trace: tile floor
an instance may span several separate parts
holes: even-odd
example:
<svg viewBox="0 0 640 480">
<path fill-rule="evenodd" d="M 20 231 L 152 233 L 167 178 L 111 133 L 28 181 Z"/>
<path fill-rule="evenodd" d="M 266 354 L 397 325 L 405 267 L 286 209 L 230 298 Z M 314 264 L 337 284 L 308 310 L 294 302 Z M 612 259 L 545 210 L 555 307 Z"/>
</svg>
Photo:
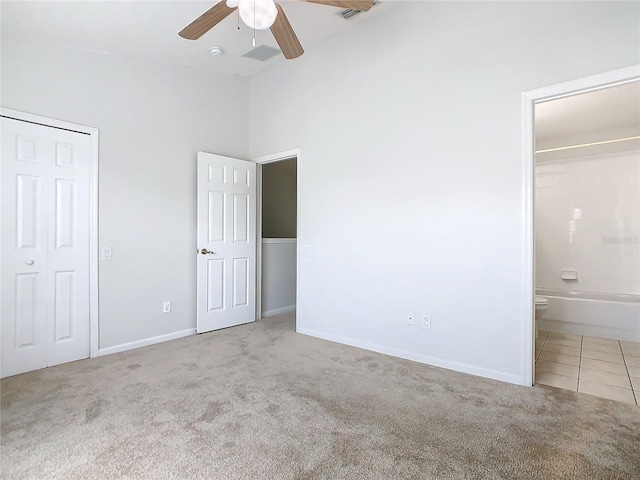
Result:
<svg viewBox="0 0 640 480">
<path fill-rule="evenodd" d="M 576 391 L 640 406 L 640 343 L 607 339 L 560 332 L 540 330 L 536 343 L 536 383 Z"/>
</svg>

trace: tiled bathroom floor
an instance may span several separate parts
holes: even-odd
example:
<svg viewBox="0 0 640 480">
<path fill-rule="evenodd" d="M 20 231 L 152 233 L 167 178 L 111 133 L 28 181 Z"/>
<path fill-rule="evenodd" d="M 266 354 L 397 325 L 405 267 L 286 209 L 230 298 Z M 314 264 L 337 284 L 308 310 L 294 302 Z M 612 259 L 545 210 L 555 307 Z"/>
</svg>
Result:
<svg viewBox="0 0 640 480">
<path fill-rule="evenodd" d="M 640 405 L 640 343 L 607 339 L 560 332 L 540 330 L 536 343 L 536 367 L 535 371 L 536 383 L 570 390 L 615 400 L 635 405 Z"/>
</svg>

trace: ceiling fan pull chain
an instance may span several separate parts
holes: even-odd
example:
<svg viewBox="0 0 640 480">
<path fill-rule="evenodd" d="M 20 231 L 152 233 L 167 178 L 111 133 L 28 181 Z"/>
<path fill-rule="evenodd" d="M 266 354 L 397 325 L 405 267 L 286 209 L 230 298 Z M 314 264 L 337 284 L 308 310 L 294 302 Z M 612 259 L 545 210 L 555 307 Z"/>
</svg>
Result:
<svg viewBox="0 0 640 480">
<path fill-rule="evenodd" d="M 253 47 L 257 46 L 256 45 L 256 37 L 255 18 L 256 4 L 256 0 L 254 0 L 254 8 L 253 27 Z"/>
<path fill-rule="evenodd" d="M 240 30 L 240 18 L 239 9 L 237 9 L 237 29 Z"/>
</svg>

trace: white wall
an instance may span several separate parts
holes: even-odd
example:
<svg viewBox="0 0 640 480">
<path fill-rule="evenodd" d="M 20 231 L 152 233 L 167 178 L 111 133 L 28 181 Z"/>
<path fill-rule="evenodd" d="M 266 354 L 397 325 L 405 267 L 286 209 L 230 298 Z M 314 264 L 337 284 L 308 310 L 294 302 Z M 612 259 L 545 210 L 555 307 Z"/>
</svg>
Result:
<svg viewBox="0 0 640 480">
<path fill-rule="evenodd" d="M 246 158 L 248 149 L 248 80 L 238 77 L 203 73 L 191 69 L 158 65 L 119 57 L 45 45 L 32 45 L 2 38 L 2 106 L 100 128 L 99 233 L 100 246 L 113 246 L 113 262 L 99 262 L 100 323 L 99 340 L 101 349 L 195 328 L 195 304 L 196 152 L 200 150 Z M 162 300 L 172 301 L 172 313 L 162 314 Z"/>
<path fill-rule="evenodd" d="M 529 321 L 520 317 L 529 294 L 524 288 L 524 221 L 521 146 L 521 92 L 630 65 L 639 60 L 638 3 L 588 2 L 407 2 L 397 6 L 385 1 L 375 8 L 389 10 L 312 49 L 299 59 L 269 69 L 251 80 L 251 155 L 257 157 L 300 147 L 301 191 L 300 247 L 312 246 L 312 256 L 300 256 L 299 330 L 307 333 L 460 370 L 518 383 L 524 381 L 526 364 L 522 348 Z M 432 314 L 432 330 L 407 325 L 406 312 Z"/>
<path fill-rule="evenodd" d="M 536 165 L 536 192 L 535 215 L 536 247 L 536 286 L 542 288 L 596 292 L 640 294 L 640 151 L 636 151 L 541 162 Z M 562 280 L 560 276 L 562 268 L 577 269 L 579 278 L 575 281 Z"/>
<path fill-rule="evenodd" d="M 296 299 L 296 240 L 289 238 L 262 239 L 262 293 L 261 304 L 262 316 L 268 316 L 295 309 Z"/>
</svg>

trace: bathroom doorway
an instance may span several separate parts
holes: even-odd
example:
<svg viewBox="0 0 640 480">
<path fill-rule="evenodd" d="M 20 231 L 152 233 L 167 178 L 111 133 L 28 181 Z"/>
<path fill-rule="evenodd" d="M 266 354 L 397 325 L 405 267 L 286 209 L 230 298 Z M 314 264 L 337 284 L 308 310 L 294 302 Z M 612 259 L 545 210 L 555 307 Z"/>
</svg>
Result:
<svg viewBox="0 0 640 480">
<path fill-rule="evenodd" d="M 528 158 L 531 267 L 533 321 L 531 349 L 532 382 L 637 404 L 640 393 L 640 293 L 640 248 L 638 237 L 640 216 L 640 69 L 633 67 L 525 94 L 529 126 Z"/>
</svg>

